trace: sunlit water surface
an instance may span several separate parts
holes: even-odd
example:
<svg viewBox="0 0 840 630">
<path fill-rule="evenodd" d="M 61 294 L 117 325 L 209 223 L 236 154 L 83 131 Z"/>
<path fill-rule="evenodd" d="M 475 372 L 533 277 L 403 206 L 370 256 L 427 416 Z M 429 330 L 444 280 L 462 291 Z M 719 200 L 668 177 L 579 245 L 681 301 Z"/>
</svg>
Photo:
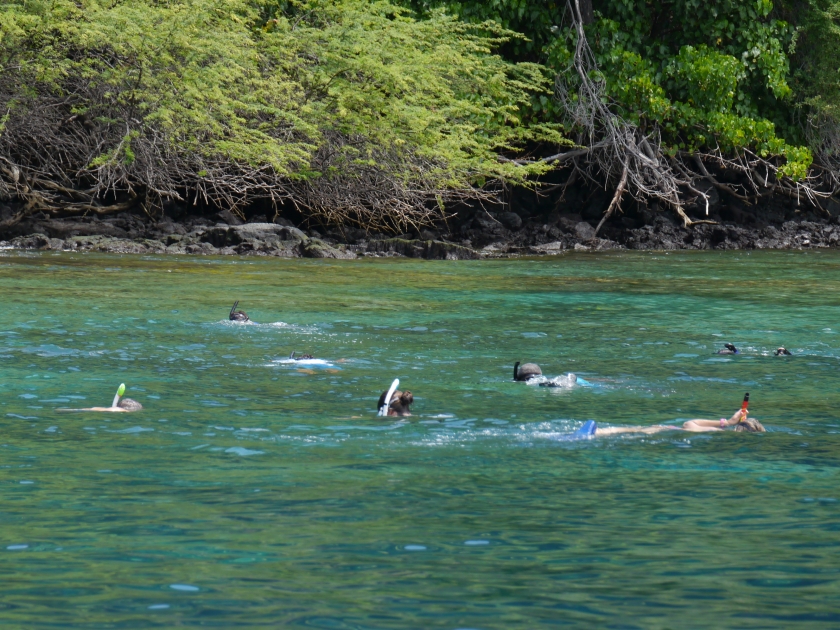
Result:
<svg viewBox="0 0 840 630">
<path fill-rule="evenodd" d="M 840 622 L 840 412 L 840 254 L 832 252 L 676 253 L 586 253 L 549 259 L 471 262 L 365 261 L 343 262 L 0 252 L 3 322 L 0 326 L 0 554 L 3 578 L 1 624 L 29 628 L 303 627 L 332 629 L 574 627 L 641 628 L 837 626 Z M 751 411 L 770 429 L 766 435 L 670 433 L 575 442 L 556 440 L 591 418 L 611 424 L 650 424 L 732 414 L 746 391 L 751 391 Z M 530 387 L 510 380 L 515 360 L 538 362 L 548 376 L 574 371 L 595 386 L 566 389 Z M 414 415 L 408 421 L 375 418 L 376 399 L 395 376 L 416 395 Z M 146 410 L 132 414 L 60 413 L 56 408 L 107 406 L 121 381 Z M 259 324 L 243 325 L 226 321 L 234 299 Z M 283 363 L 292 350 L 325 359 L 332 365 Z M 744 349 L 741 357 L 712 356 L 728 340 Z M 797 356 L 771 356 L 781 343 Z"/>
</svg>

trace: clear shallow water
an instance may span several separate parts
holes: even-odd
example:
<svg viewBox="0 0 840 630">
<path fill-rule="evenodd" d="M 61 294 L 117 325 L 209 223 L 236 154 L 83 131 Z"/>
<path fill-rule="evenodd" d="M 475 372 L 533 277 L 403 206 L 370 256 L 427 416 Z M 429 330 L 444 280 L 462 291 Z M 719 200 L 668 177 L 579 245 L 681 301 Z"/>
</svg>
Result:
<svg viewBox="0 0 840 630">
<path fill-rule="evenodd" d="M 0 251 L 0 286 L 5 316 L 0 331 L 0 548 L 3 570 L 0 617 L 5 625 L 35 628 L 302 627 L 308 628 L 715 627 L 824 627 L 840 623 L 840 479 L 837 466 L 840 449 L 840 255 L 832 252 L 726 252 L 582 254 L 543 260 L 463 262 L 373 261 L 335 262 L 24 253 Z M 671 433 L 566 444 L 551 439 L 592 419 L 613 424 L 650 424 L 734 413 L 745 390 L 751 392 L 751 410 L 771 431 L 765 435 Z M 569 390 L 528 387 L 509 380 L 515 360 L 538 362 L 549 377 L 572 370 L 596 386 Z M 397 375 L 417 399 L 411 422 L 375 419 L 376 399 Z M 133 414 L 58 413 L 55 408 L 108 405 L 120 381 L 147 409 Z M 224 318 L 235 299 L 259 325 L 232 324 Z M 281 362 L 293 351 L 312 354 L 332 364 L 300 366 Z M 743 348 L 743 357 L 712 356 L 726 340 Z M 769 356 L 782 343 L 797 356 Z"/>
</svg>

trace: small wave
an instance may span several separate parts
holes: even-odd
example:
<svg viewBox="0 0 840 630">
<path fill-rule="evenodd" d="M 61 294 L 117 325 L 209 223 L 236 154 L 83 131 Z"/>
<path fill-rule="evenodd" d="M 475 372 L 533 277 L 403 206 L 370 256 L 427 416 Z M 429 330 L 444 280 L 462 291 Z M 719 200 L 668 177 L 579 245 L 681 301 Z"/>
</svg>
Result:
<svg viewBox="0 0 840 630">
<path fill-rule="evenodd" d="M 45 344 L 43 345 L 26 347 L 22 349 L 22 352 L 28 354 L 34 354 L 43 357 L 76 356 L 80 354 L 80 350 L 63 348 L 54 344 Z"/>
<path fill-rule="evenodd" d="M 227 319 L 229 320 L 220 320 L 214 323 L 214 325 L 219 325 L 231 327 L 250 326 L 257 326 L 258 324 L 250 320 L 246 321 L 237 321 Z"/>
<path fill-rule="evenodd" d="M 231 327 L 247 326 L 256 327 L 283 328 L 293 326 L 283 321 L 262 323 L 251 320 L 245 321 L 228 320 L 220 320 L 216 322 L 213 322 L 213 325 L 221 325 Z"/>
<path fill-rule="evenodd" d="M 134 434 L 146 432 L 152 432 L 156 429 L 137 426 L 132 427 L 120 430 L 107 431 L 111 433 L 126 434 Z"/>
<path fill-rule="evenodd" d="M 230 447 L 223 452 L 236 455 L 245 456 L 250 456 L 255 455 L 264 454 L 264 451 L 254 450 L 247 449 L 242 447 Z"/>
<path fill-rule="evenodd" d="M 588 387 L 592 387 L 593 384 L 579 377 L 572 373 L 567 373 L 550 379 L 544 376 L 538 376 L 527 380 L 526 384 L 532 386 L 538 386 L 569 389 L 577 386 Z"/>
<path fill-rule="evenodd" d="M 285 359 L 276 359 L 272 360 L 272 364 L 278 365 L 288 365 L 292 364 L 296 365 L 317 366 L 324 366 L 333 367 L 334 365 L 329 361 L 322 359 L 291 359 L 287 358 Z"/>
<path fill-rule="evenodd" d="M 193 344 L 177 346 L 174 348 L 181 351 L 193 351 L 200 350 L 206 348 L 206 344 L 197 343 Z"/>
<path fill-rule="evenodd" d="M 397 430 L 403 428 L 408 425 L 408 421 L 402 420 L 404 421 L 398 421 L 392 424 L 381 426 L 362 426 L 346 425 L 330 426 L 326 427 L 327 430 L 344 432 L 345 431 L 377 432 Z"/>
<path fill-rule="evenodd" d="M 340 370 L 341 368 L 332 363 L 323 359 L 275 359 L 265 367 L 276 367 L 280 365 L 292 365 L 301 367 L 316 368 L 329 368 L 335 370 Z"/>
</svg>

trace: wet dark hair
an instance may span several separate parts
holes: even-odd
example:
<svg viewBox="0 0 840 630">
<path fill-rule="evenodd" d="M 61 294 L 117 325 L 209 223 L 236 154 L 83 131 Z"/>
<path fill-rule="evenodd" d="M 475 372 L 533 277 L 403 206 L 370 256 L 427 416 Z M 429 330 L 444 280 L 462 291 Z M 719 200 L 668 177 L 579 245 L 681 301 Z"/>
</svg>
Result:
<svg viewBox="0 0 840 630">
<path fill-rule="evenodd" d="M 737 432 L 766 432 L 766 430 L 760 422 L 752 418 L 747 418 L 736 425 L 734 430 Z"/>
<path fill-rule="evenodd" d="M 400 394 L 399 399 L 400 404 L 406 408 L 413 403 L 413 395 L 410 391 L 406 390 L 405 392 L 397 392 Z"/>
<path fill-rule="evenodd" d="M 537 364 L 531 363 L 520 364 L 517 360 L 514 366 L 514 381 L 525 381 L 536 376 L 541 376 L 542 374 L 541 368 Z"/>
<path fill-rule="evenodd" d="M 131 411 L 135 411 L 143 409 L 142 405 L 138 402 L 132 399 L 128 398 L 121 398 L 118 403 L 117 407 Z"/>
</svg>

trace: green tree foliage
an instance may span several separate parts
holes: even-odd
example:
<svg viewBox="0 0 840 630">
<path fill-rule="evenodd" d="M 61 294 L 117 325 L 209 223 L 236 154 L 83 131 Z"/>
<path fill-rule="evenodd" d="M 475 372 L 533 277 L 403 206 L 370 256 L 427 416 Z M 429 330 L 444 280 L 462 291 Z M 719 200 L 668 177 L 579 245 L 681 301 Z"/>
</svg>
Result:
<svg viewBox="0 0 840 630">
<path fill-rule="evenodd" d="M 788 160 L 781 173 L 796 178 L 803 178 L 813 160 L 807 148 L 786 142 L 784 132 L 796 142 L 799 138 L 790 128 L 776 124 L 785 121 L 784 111 L 791 105 L 791 90 L 787 82 L 789 64 L 786 52 L 792 42 L 793 30 L 786 22 L 773 18 L 771 0 L 706 2 L 687 0 L 649 4 L 638 0 L 595 3 L 601 17 L 590 29 L 597 60 L 608 81 L 609 94 L 615 98 L 620 112 L 642 126 L 654 121 L 662 131 L 666 147 L 691 151 L 719 148 L 730 155 L 743 147 L 755 150 L 763 157 L 784 156 Z M 568 42 L 558 41 L 559 56 L 567 55 Z M 630 77 L 631 88 L 625 87 L 624 76 Z"/>
<path fill-rule="evenodd" d="M 0 0 L 0 194 L 24 196 L 32 207 L 98 209 L 104 199 L 138 198 L 153 206 L 170 197 L 237 207 L 255 198 L 285 199 L 332 219 L 398 225 L 430 216 L 411 213 L 429 200 L 481 194 L 477 188 L 492 179 L 524 184 L 550 167 L 539 163 L 514 164 L 497 156 L 526 147 L 563 144 L 578 131 L 551 96 L 553 78 L 560 75 L 574 91 L 574 73 L 569 71 L 576 38 L 561 0 L 113 0 Z M 779 175 L 803 178 L 815 152 L 820 159 L 840 160 L 840 3 L 836 0 L 664 0 L 594 0 L 594 21 L 585 28 L 611 110 L 643 131 L 658 130 L 666 153 L 717 150 L 732 155 L 748 148 L 780 165 Z"/>
<path fill-rule="evenodd" d="M 585 29 L 616 112 L 644 128 L 655 125 L 661 130 L 665 147 L 670 151 L 720 149 L 729 154 L 748 147 L 765 156 L 783 156 L 788 159 L 782 173 L 801 179 L 813 158 L 805 145 L 802 106 L 816 107 L 826 114 L 836 108 L 840 46 L 837 28 L 838 2 L 830 0 L 779 1 L 775 7 L 772 0 L 666 0 L 658 3 L 641 0 L 594 0 L 595 21 Z M 568 75 L 575 41 L 566 12 L 566 3 L 529 0 L 412 0 L 408 4 L 421 13 L 442 5 L 470 21 L 492 19 L 529 37 L 530 45 L 517 47 L 511 57 L 537 59 L 557 73 Z M 797 71 L 791 72 L 791 56 L 796 50 Z M 556 109 L 545 110 L 549 119 L 557 115 Z"/>
<path fill-rule="evenodd" d="M 544 61 L 544 50 L 555 38 L 553 27 L 562 23 L 566 4 L 564 0 L 405 0 L 404 4 L 417 12 L 420 16 L 429 16 L 435 9 L 444 8 L 449 12 L 460 17 L 464 21 L 474 23 L 495 22 L 507 29 L 521 33 L 528 37 L 512 40 L 505 49 L 508 55 L 519 60 Z"/>
<path fill-rule="evenodd" d="M 789 80 L 797 101 L 801 106 L 797 112 L 797 122 L 805 127 L 810 144 L 824 161 L 834 166 L 835 172 L 840 166 L 840 3 L 835 0 L 780 0 L 777 10 L 781 16 L 796 25 L 795 46 L 792 58 L 792 72 Z"/>
<path fill-rule="evenodd" d="M 439 165 L 440 175 L 451 186 L 466 186 L 473 176 L 522 179 L 519 171 L 496 160 L 498 150 L 515 148 L 525 141 L 541 139 L 563 142 L 561 135 L 549 126 L 523 125 L 522 114 L 534 94 L 546 94 L 551 85 L 539 64 L 506 62 L 491 51 L 514 34 L 488 22 L 479 30 L 439 11 L 420 21 L 405 16 L 403 11 L 388 2 L 313 2 L 284 11 L 282 6 L 263 5 L 263 11 L 271 15 L 263 40 L 268 54 L 277 57 L 293 46 L 298 60 L 303 62 L 296 72 L 312 109 L 311 117 L 321 129 L 335 131 L 346 137 L 363 137 L 366 145 L 348 149 L 348 157 L 369 158 L 380 146 L 402 147 Z"/>
<path fill-rule="evenodd" d="M 536 140 L 564 141 L 551 125 L 523 125 L 522 112 L 536 94 L 550 95 L 551 82 L 540 65 L 506 61 L 493 50 L 515 35 L 496 24 L 470 25 L 438 10 L 419 21 L 386 0 L 116 0 L 105 4 L 94 0 L 20 0 L 0 5 L 0 106 L 8 113 L 0 140 L 0 155 L 77 191 L 117 195 L 144 191 L 162 196 L 191 195 L 238 204 L 256 196 L 290 195 L 316 209 L 336 201 L 324 193 L 341 183 L 346 218 L 372 201 L 365 191 L 371 183 L 390 186 L 389 195 L 406 195 L 407 207 L 448 191 L 470 191 L 490 178 L 521 182 L 546 168 L 538 164 L 524 169 L 497 160 L 497 153 Z"/>
</svg>

